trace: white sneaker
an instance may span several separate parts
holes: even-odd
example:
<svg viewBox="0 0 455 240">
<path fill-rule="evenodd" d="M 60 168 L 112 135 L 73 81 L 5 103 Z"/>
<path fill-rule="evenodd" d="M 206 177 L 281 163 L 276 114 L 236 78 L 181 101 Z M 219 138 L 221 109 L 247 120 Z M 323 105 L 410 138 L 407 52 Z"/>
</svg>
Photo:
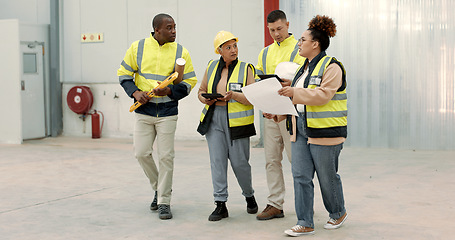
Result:
<svg viewBox="0 0 455 240">
<path fill-rule="evenodd" d="M 290 229 L 284 231 L 284 233 L 290 236 L 296 237 L 299 236 L 305 235 L 314 234 L 314 230 L 313 228 L 305 227 L 300 225 L 296 225 Z"/>
<path fill-rule="evenodd" d="M 348 215 L 346 212 L 344 215 L 337 219 L 334 219 L 330 218 L 329 220 L 324 226 L 325 229 L 335 229 L 340 228 L 345 221 L 347 219 Z"/>
</svg>

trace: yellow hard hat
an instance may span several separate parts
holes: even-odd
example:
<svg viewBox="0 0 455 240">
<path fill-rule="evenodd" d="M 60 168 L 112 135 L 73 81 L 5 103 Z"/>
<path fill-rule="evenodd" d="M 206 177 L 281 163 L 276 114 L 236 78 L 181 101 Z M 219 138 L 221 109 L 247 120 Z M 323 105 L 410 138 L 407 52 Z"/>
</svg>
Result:
<svg viewBox="0 0 455 240">
<path fill-rule="evenodd" d="M 231 33 L 227 31 L 222 31 L 218 32 L 214 40 L 214 46 L 216 55 L 217 54 L 219 54 L 218 48 L 223 44 L 228 41 L 230 40 L 234 40 L 237 42 L 238 42 L 238 38 L 237 38 Z"/>
</svg>

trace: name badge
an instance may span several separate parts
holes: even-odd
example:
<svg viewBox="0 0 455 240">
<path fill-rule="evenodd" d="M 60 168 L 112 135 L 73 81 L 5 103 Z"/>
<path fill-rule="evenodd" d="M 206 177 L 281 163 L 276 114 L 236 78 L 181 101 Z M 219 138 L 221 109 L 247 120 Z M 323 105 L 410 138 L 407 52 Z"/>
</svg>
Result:
<svg viewBox="0 0 455 240">
<path fill-rule="evenodd" d="M 309 85 L 313 85 L 320 86 L 322 79 L 322 77 L 316 76 L 312 76 L 309 81 Z"/>
<path fill-rule="evenodd" d="M 232 91 L 241 92 L 241 90 L 242 84 L 240 83 L 229 83 L 229 91 Z"/>
</svg>

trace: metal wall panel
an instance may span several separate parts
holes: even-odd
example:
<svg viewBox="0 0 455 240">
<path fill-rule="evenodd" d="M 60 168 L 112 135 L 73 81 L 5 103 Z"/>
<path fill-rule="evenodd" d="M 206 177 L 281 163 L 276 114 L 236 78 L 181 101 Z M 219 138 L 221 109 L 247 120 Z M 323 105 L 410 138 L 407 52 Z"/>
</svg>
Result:
<svg viewBox="0 0 455 240">
<path fill-rule="evenodd" d="M 315 0 L 280 0 L 280 8 L 287 13 L 291 29 L 298 37 L 307 29 L 308 23 L 316 14 L 331 16 L 337 25 L 337 35 L 332 39 L 327 54 L 338 58 L 346 66 L 348 86 L 349 129 L 347 145 L 362 147 L 376 147 L 418 149 L 455 149 L 455 106 L 454 102 L 455 88 L 455 17 L 453 13 L 455 1 L 447 0 Z"/>
</svg>

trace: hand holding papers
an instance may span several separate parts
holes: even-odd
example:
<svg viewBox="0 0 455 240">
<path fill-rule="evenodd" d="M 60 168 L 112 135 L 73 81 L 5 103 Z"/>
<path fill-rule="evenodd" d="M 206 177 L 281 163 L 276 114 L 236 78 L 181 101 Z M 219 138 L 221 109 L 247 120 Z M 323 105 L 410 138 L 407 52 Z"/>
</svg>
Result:
<svg viewBox="0 0 455 240">
<path fill-rule="evenodd" d="M 250 103 L 262 111 L 268 113 L 280 115 L 293 115 L 298 116 L 297 112 L 291 100 L 287 97 L 281 96 L 278 94 L 278 90 L 282 88 L 280 82 L 274 77 L 267 79 L 249 85 L 242 88 L 242 91 Z"/>
</svg>

